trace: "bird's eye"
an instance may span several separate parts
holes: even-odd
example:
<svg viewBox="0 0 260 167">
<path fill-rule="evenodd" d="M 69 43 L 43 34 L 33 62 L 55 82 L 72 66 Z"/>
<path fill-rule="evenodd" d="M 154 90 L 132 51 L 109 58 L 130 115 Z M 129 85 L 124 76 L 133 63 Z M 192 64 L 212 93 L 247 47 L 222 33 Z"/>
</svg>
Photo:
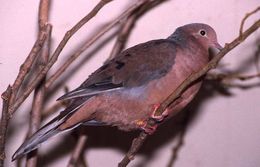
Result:
<svg viewBox="0 0 260 167">
<path fill-rule="evenodd" d="M 199 32 L 201 36 L 206 36 L 206 31 L 204 30 L 200 30 Z"/>
</svg>

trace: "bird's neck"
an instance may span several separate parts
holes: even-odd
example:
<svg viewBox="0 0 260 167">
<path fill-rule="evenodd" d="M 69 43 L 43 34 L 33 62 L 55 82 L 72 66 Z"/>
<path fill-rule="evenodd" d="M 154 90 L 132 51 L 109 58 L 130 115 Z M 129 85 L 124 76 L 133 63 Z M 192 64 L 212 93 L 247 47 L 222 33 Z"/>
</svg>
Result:
<svg viewBox="0 0 260 167">
<path fill-rule="evenodd" d="M 188 37 L 187 34 L 183 31 L 179 29 L 177 29 L 174 33 L 170 35 L 167 39 L 172 40 L 178 43 L 185 43 L 185 41 Z"/>
</svg>

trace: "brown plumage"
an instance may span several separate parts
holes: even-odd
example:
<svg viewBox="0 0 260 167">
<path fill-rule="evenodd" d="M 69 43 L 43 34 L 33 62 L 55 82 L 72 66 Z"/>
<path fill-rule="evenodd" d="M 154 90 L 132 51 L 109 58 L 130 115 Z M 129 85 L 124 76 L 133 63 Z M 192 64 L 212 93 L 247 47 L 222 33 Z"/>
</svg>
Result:
<svg viewBox="0 0 260 167">
<path fill-rule="evenodd" d="M 117 126 L 119 129 L 127 131 L 139 129 L 145 130 L 149 134 L 153 130 L 145 128 L 148 118 L 153 117 L 160 121 L 166 116 L 171 117 L 185 107 L 194 97 L 200 88 L 202 79 L 196 82 L 187 89 L 176 102 L 170 106 L 161 118 L 154 117 L 153 113 L 157 106 L 171 94 L 189 75 L 200 70 L 209 60 L 208 50 L 211 48 L 221 48 L 217 41 L 216 33 L 211 27 L 205 24 L 194 23 L 179 27 L 171 36 L 166 39 L 155 40 L 137 45 L 124 51 L 114 59 L 105 64 L 96 71 L 79 87 L 73 91 L 61 97 L 60 100 L 67 99 L 71 99 L 71 104 L 55 118 L 37 132 L 20 147 L 14 155 L 13 160 L 37 148 L 39 143 L 43 142 L 52 136 L 67 129 L 74 128 L 82 124 L 91 126 L 98 125 L 106 125 Z"/>
</svg>

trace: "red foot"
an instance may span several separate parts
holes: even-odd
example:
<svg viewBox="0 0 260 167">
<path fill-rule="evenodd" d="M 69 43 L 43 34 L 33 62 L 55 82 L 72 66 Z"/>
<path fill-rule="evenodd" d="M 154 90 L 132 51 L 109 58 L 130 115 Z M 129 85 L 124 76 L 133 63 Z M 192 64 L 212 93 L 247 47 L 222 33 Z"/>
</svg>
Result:
<svg viewBox="0 0 260 167">
<path fill-rule="evenodd" d="M 167 108 L 164 112 L 163 110 L 163 113 L 160 115 L 159 116 L 155 115 L 156 110 L 160 107 L 160 104 L 156 104 L 155 106 L 154 104 L 154 109 L 152 115 L 151 116 L 155 121 L 160 122 L 166 117 L 169 115 L 169 112 Z"/>
<path fill-rule="evenodd" d="M 156 130 L 158 126 L 156 123 L 154 126 L 150 126 L 150 125 L 146 123 L 143 127 L 141 127 L 145 132 L 146 133 L 150 135 L 152 135 Z"/>
<path fill-rule="evenodd" d="M 136 123 L 141 129 L 145 131 L 145 133 L 149 134 L 149 135 L 153 134 L 156 130 L 158 126 L 157 124 L 153 126 L 151 126 L 146 122 L 148 121 L 137 120 Z"/>
<path fill-rule="evenodd" d="M 150 135 L 154 133 L 156 130 L 158 126 L 158 124 L 156 124 L 152 126 L 147 123 L 147 121 L 143 120 L 138 120 L 137 119 L 136 124 L 148 134 Z M 155 115 L 156 110 L 160 107 L 160 104 L 156 104 L 155 106 L 154 104 L 154 109 L 151 115 L 151 118 L 155 120 L 157 123 L 163 121 L 165 117 L 167 117 L 169 113 L 168 109 L 167 109 L 160 115 L 159 116 Z"/>
</svg>

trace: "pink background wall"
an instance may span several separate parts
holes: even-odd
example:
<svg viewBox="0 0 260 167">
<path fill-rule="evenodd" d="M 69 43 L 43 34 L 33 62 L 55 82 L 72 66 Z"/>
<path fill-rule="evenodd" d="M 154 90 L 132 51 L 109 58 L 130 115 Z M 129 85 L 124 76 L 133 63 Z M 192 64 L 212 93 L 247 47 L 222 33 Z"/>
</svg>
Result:
<svg viewBox="0 0 260 167">
<path fill-rule="evenodd" d="M 184 138 L 184 143 L 179 152 L 175 167 L 217 167 L 221 166 L 230 167 L 260 167 L 260 108 L 259 104 L 260 88 L 256 87 L 249 90 L 231 89 L 232 96 L 226 97 L 216 92 L 204 90 L 196 99 L 195 105 L 191 108 L 195 113 Z M 196 0 L 171 0 L 148 12 L 138 21 L 126 47 L 153 39 L 164 38 L 168 36 L 179 26 L 193 22 L 201 22 L 209 24 L 217 31 L 219 42 L 223 45 L 238 36 L 240 22 L 244 14 L 260 5 L 259 0 Z M 20 65 L 28 54 L 34 42 L 37 33 L 36 26 L 37 11 L 39 2 L 34 0 L 20 1 L 1 1 L 0 12 L 0 18 L 1 22 L 0 29 L 1 38 L 0 43 L 0 92 L 4 91 L 9 83 L 13 83 Z M 120 161 L 129 145 L 132 137 L 111 128 L 105 130 L 99 129 L 96 136 L 92 131 L 89 141 L 91 146 L 86 149 L 85 156 L 90 166 L 115 166 Z M 158 129 L 157 133 L 149 138 L 144 149 L 129 166 L 151 167 L 166 166 L 169 161 L 172 150 L 178 138 L 174 131 L 176 124 L 170 122 Z M 79 0 L 75 1 L 70 0 L 52 1 L 50 22 L 53 26 L 53 50 L 66 32 L 70 28 L 89 11 L 93 8 L 97 1 L 93 0 Z M 96 28 L 107 23 L 134 1 L 123 1 L 115 0 L 104 8 L 98 15 L 85 26 L 71 39 L 58 60 L 62 62 L 77 46 L 90 37 Z M 68 163 L 69 153 L 75 144 L 72 137 L 67 133 L 56 137 L 42 145 L 40 152 L 45 155 L 42 163 L 46 166 L 63 166 Z M 254 68 L 245 68 L 245 63 L 253 67 L 252 56 L 257 49 L 256 42 L 260 37 L 260 30 L 226 56 L 222 62 L 226 69 L 238 69 L 246 73 L 255 73 Z M 27 101 L 14 116 L 11 122 L 10 135 L 7 146 L 7 166 L 13 167 L 14 163 L 10 162 L 10 157 L 22 142 L 26 134 L 29 109 L 31 102 Z M 99 67 L 108 56 L 113 45 L 114 40 L 97 52 L 95 56 L 85 63 L 66 83 L 71 90 L 85 80 L 89 74 Z M 92 47 L 81 56 L 81 58 L 74 63 L 72 68 L 84 59 L 86 55 L 96 47 Z M 248 20 L 247 25 L 260 18 L 259 13 Z M 48 159 L 60 153 L 55 153 L 63 148 L 65 152 L 52 160 Z M 60 91 L 53 97 L 53 101 L 64 93 Z M 249 82 L 252 83 L 259 81 L 258 79 Z M 112 141 L 104 142 L 103 139 Z M 59 144 L 62 140 L 63 145 Z"/>
</svg>

